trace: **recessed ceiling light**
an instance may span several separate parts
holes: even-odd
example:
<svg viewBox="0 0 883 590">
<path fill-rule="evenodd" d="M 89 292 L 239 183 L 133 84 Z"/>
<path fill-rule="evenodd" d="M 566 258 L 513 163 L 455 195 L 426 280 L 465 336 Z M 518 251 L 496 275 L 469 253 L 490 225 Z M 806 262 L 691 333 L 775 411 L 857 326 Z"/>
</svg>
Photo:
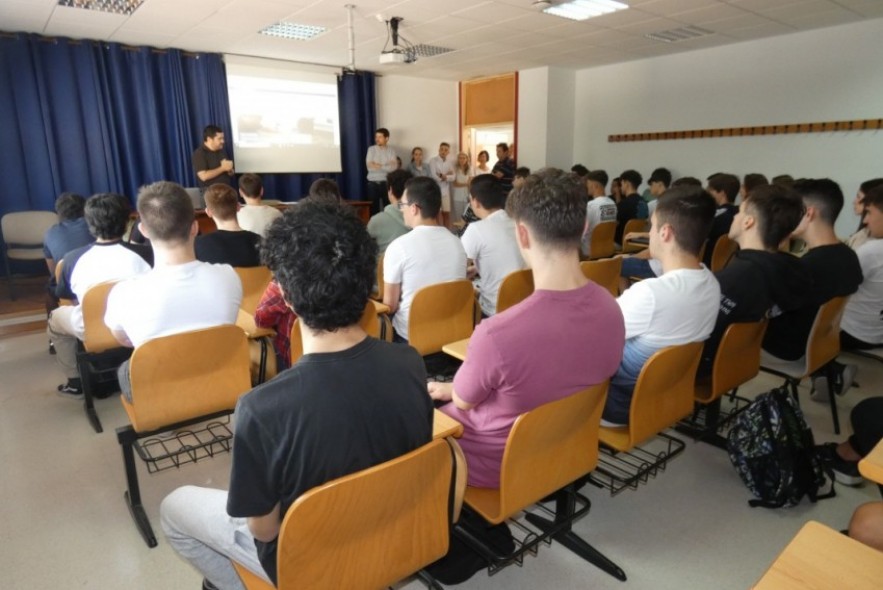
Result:
<svg viewBox="0 0 883 590">
<path fill-rule="evenodd" d="M 300 24 L 281 21 L 260 31 L 261 34 L 289 39 L 302 40 L 308 40 L 321 34 L 327 30 L 325 27 Z"/>
<path fill-rule="evenodd" d="M 697 26 L 687 26 L 684 27 L 646 34 L 645 37 L 653 40 L 667 42 L 669 43 L 682 41 L 708 35 L 714 34 L 713 31 Z"/>
<path fill-rule="evenodd" d="M 615 0 L 574 0 L 566 3 L 553 5 L 543 10 L 544 13 L 569 19 L 580 21 L 625 9 L 629 6 L 622 2 Z"/>
<path fill-rule="evenodd" d="M 61 6 L 79 8 L 119 14 L 130 15 L 143 3 L 143 0 L 59 0 L 57 5 Z"/>
</svg>

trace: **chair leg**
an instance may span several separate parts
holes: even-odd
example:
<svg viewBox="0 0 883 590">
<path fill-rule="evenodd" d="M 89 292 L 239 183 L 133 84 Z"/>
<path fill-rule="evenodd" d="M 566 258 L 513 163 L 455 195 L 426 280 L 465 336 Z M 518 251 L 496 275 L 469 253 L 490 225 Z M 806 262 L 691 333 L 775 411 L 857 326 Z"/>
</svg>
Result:
<svg viewBox="0 0 883 590">
<path fill-rule="evenodd" d="M 139 485 L 133 447 L 137 439 L 137 435 L 130 425 L 117 430 L 117 438 L 122 448 L 123 458 L 127 481 L 127 490 L 124 495 L 125 501 L 136 526 L 148 546 L 152 548 L 157 546 L 157 541 L 141 501 Z"/>
<path fill-rule="evenodd" d="M 440 585 L 429 573 L 424 570 L 419 570 L 416 575 L 419 580 L 431 590 L 443 590 L 443 586 Z"/>
<path fill-rule="evenodd" d="M 545 532 L 555 527 L 559 528 L 562 524 L 566 523 L 563 529 L 553 537 L 557 541 L 580 557 L 621 581 L 626 581 L 626 574 L 621 568 L 572 531 L 570 520 L 575 510 L 575 497 L 572 484 L 563 490 L 558 492 L 556 498 L 555 520 L 551 521 L 547 519 L 531 513 L 526 514 L 526 519 L 532 524 Z"/>
<path fill-rule="evenodd" d="M 840 433 L 838 410 L 836 402 L 836 394 L 834 390 L 835 380 L 835 368 L 833 362 L 830 362 L 824 366 L 825 376 L 828 386 L 829 398 L 831 410 L 834 429 L 834 433 L 839 435 Z"/>
<path fill-rule="evenodd" d="M 77 363 L 84 395 L 84 410 L 89 421 L 96 433 L 103 433 L 103 428 L 94 405 L 93 378 L 86 352 L 78 352 L 77 357 Z"/>
</svg>

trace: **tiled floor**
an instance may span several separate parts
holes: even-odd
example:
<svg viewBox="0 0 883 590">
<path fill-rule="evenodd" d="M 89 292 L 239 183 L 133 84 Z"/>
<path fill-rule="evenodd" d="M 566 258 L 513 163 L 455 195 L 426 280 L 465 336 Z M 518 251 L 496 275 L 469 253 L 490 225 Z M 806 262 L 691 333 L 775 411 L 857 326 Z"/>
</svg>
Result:
<svg viewBox="0 0 883 590">
<path fill-rule="evenodd" d="M 175 556 L 163 538 L 156 549 L 148 549 L 134 527 L 123 500 L 124 474 L 114 431 L 126 418 L 116 398 L 96 403 L 106 432 L 96 435 L 88 424 L 80 403 L 59 398 L 53 393 L 62 376 L 47 353 L 45 335 L 36 334 L 0 340 L 0 520 L 3 524 L 0 545 L 0 587 L 7 589 L 199 589 L 201 577 Z M 527 557 L 523 568 L 511 567 L 492 577 L 480 573 L 461 587 L 469 589 L 694 589 L 745 589 L 755 582 L 782 547 L 807 519 L 816 519 L 835 528 L 844 528 L 854 507 L 863 502 L 880 498 L 874 485 L 855 489 L 839 487 L 836 499 L 774 511 L 747 507 L 748 494 L 723 451 L 691 441 L 665 472 L 636 491 L 626 491 L 614 497 L 592 487 L 585 488 L 593 502 L 592 512 L 575 525 L 576 531 L 622 567 L 630 578 L 624 585 L 583 562 L 560 546 L 541 547 L 538 557 Z M 144 505 L 154 525 L 158 524 L 158 506 L 164 495 L 183 483 L 226 487 L 230 457 L 223 457 L 150 476 L 139 464 Z M 853 359 L 862 366 L 858 378 L 862 386 L 840 401 L 845 426 L 849 408 L 862 398 L 883 391 L 883 366 L 864 359 Z M 818 441 L 835 440 L 827 406 L 803 402 Z M 744 388 L 745 393 L 756 393 L 779 383 L 763 375 Z M 409 590 L 423 588 L 414 581 L 402 585 Z"/>
</svg>

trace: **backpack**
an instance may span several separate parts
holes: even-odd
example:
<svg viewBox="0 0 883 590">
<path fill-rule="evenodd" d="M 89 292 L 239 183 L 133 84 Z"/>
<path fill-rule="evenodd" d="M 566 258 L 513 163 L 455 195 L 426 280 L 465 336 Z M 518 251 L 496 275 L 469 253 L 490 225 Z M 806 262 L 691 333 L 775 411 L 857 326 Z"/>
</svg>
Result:
<svg viewBox="0 0 883 590">
<path fill-rule="evenodd" d="M 749 505 L 771 508 L 797 505 L 805 495 L 813 502 L 835 496 L 833 472 L 817 451 L 812 435 L 795 400 L 784 386 L 760 395 L 736 417 L 735 423 L 728 434 L 728 450 L 731 461 L 739 473 L 743 481 L 756 498 L 749 501 Z M 830 491 L 819 493 L 828 479 L 831 483 Z"/>
</svg>

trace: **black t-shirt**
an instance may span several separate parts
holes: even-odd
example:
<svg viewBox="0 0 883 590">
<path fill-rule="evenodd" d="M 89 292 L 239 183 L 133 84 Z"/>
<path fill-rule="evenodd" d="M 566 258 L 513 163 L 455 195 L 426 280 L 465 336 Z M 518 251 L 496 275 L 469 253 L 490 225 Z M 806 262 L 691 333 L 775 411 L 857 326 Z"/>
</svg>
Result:
<svg viewBox="0 0 883 590">
<path fill-rule="evenodd" d="M 638 193 L 633 193 L 622 198 L 617 205 L 617 226 L 614 238 L 617 243 L 621 244 L 626 223 L 632 219 L 640 217 L 641 208 L 641 204 L 645 204 L 643 210 L 646 212 L 646 203 Z M 646 213 L 643 215 L 646 219 Z"/>
<path fill-rule="evenodd" d="M 252 267 L 261 265 L 259 251 L 261 238 L 259 234 L 244 230 L 238 231 L 217 230 L 213 232 L 198 236 L 195 242 L 195 253 L 198 260 L 209 263 L 218 264 L 228 264 L 235 267 Z"/>
<path fill-rule="evenodd" d="M 795 311 L 783 313 L 772 318 L 764 338 L 763 347 L 768 353 L 785 360 L 797 360 L 804 356 L 810 331 L 819 307 L 834 297 L 854 294 L 863 279 L 861 268 L 855 252 L 843 243 L 811 248 L 800 260 L 812 277 L 813 284 L 806 294 L 806 303 Z"/>
<path fill-rule="evenodd" d="M 218 168 L 221 164 L 222 160 L 227 158 L 224 150 L 213 151 L 209 150 L 205 145 L 201 145 L 194 152 L 192 156 L 192 163 L 195 174 L 201 171 L 212 170 Z M 226 172 L 206 181 L 202 181 L 197 175 L 198 186 L 204 189 L 213 184 L 230 184 L 230 177 Z"/>
<path fill-rule="evenodd" d="M 237 405 L 232 467 L 227 512 L 236 518 L 266 515 L 279 503 L 283 519 L 291 504 L 306 491 L 332 480 L 401 456 L 429 442 L 432 438 L 433 406 L 427 392 L 424 362 L 413 348 L 369 338 L 342 352 L 305 355 L 291 368 L 242 397 Z M 258 556 L 270 579 L 276 582 L 276 541 L 265 544 L 255 540 Z"/>
<path fill-rule="evenodd" d="M 499 174 L 503 175 L 499 179 L 501 187 L 507 196 L 511 190 L 516 168 L 515 162 L 510 156 L 502 160 L 498 160 L 492 169 L 491 173 L 495 175 Z"/>
<path fill-rule="evenodd" d="M 733 220 L 738 211 L 738 206 L 731 204 L 725 204 L 717 209 L 716 214 L 713 220 L 703 259 L 703 263 L 710 268 L 714 249 L 718 239 L 724 235 L 728 235 Z"/>
</svg>

